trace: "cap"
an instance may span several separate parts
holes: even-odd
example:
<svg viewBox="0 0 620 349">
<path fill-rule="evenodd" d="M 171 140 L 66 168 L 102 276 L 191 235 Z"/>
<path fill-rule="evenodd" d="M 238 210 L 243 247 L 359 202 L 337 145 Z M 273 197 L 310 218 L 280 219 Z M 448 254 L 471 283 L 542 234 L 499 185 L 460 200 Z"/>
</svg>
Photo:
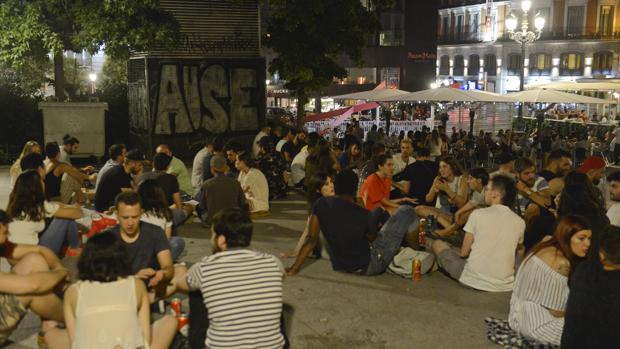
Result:
<svg viewBox="0 0 620 349">
<path fill-rule="evenodd" d="M 133 149 L 127 152 L 126 159 L 133 161 L 144 161 L 147 159 L 146 158 L 143 152 L 138 149 Z"/>
<path fill-rule="evenodd" d="M 511 161 L 515 160 L 515 158 L 512 154 L 507 152 L 503 152 L 503 153 L 498 154 L 496 158 L 495 159 L 495 163 L 502 165 L 509 163 Z"/>
<path fill-rule="evenodd" d="M 604 159 L 600 157 L 596 156 L 589 156 L 578 169 L 578 172 L 582 173 L 586 173 L 591 170 L 606 168 L 606 163 Z"/>
<path fill-rule="evenodd" d="M 215 155 L 211 157 L 210 161 L 210 165 L 211 169 L 212 169 L 219 172 L 226 172 L 228 168 L 226 159 L 223 156 L 219 155 Z"/>
</svg>

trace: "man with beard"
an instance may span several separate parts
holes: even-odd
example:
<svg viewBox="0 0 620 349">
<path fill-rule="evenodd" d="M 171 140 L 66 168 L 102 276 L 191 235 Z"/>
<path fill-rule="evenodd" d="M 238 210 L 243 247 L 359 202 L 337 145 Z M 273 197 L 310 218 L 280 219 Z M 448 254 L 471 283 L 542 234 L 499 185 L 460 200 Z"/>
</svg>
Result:
<svg viewBox="0 0 620 349">
<path fill-rule="evenodd" d="M 518 191 L 517 207 L 517 211 L 524 219 L 526 223 L 526 229 L 524 243 L 526 250 L 530 248 L 543 239 L 543 237 L 551 231 L 555 217 L 550 212 L 548 208 L 551 203 L 551 198 L 549 185 L 543 177 L 537 175 L 535 171 L 535 166 L 533 162 L 527 158 L 520 158 L 515 161 L 515 169 L 517 176 L 516 187 Z"/>
<path fill-rule="evenodd" d="M 610 199 L 615 203 L 607 210 L 607 215 L 612 225 L 620 226 L 620 170 L 611 174 L 607 177 L 607 181 L 609 184 L 609 191 Z"/>
<path fill-rule="evenodd" d="M 572 168 L 572 162 L 570 153 L 561 149 L 553 150 L 549 155 L 547 165 L 544 170 L 539 173 L 539 176 L 543 177 L 549 184 L 551 196 L 554 197 L 559 193 L 560 193 L 564 186 L 564 177 Z"/>
<path fill-rule="evenodd" d="M 140 150 L 134 149 L 127 153 L 123 164 L 114 166 L 102 176 L 95 195 L 95 209 L 99 212 L 103 212 L 109 209 L 113 204 L 116 197 L 119 193 L 132 190 L 132 176 L 137 176 L 141 174 L 143 170 L 143 161 L 145 161 L 145 156 Z"/>
<path fill-rule="evenodd" d="M 596 156 L 589 156 L 577 170 L 579 172 L 587 175 L 590 180 L 594 186 L 598 188 L 604 196 L 604 200 L 606 205 L 610 202 L 608 184 L 605 178 L 605 171 L 606 163 L 604 159 L 600 157 Z"/>
<path fill-rule="evenodd" d="M 206 341 L 199 343 L 200 347 L 255 347 L 283 348 L 285 344 L 285 339 L 281 331 L 281 322 L 283 297 L 282 284 L 284 269 L 279 259 L 272 255 L 255 251 L 249 248 L 253 230 L 252 221 L 247 213 L 237 208 L 230 208 L 219 212 L 213 219 L 211 241 L 213 254 L 204 258 L 189 269 L 186 279 L 179 284 L 182 291 L 199 291 L 204 300 L 203 304 L 193 303 L 190 293 L 190 307 L 194 306 L 190 314 L 190 341 L 193 345 L 198 335 L 195 331 L 206 328 L 203 316 L 201 325 L 193 316 L 197 313 L 208 312 L 208 327 L 206 331 Z"/>
</svg>

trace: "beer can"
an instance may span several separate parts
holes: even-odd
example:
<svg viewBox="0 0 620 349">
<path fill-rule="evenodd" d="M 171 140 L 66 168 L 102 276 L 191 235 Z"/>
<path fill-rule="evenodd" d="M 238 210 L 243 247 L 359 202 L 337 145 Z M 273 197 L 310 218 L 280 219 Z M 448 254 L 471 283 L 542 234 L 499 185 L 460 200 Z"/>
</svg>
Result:
<svg viewBox="0 0 620 349">
<path fill-rule="evenodd" d="M 178 324 L 177 328 L 181 335 L 182 335 L 186 337 L 188 336 L 189 326 L 189 322 L 188 315 L 185 313 L 180 313 L 178 317 L 177 316 Z"/>
<path fill-rule="evenodd" d="M 419 246 L 421 247 L 425 247 L 426 245 L 426 232 L 424 231 L 420 231 L 419 234 Z"/>
<path fill-rule="evenodd" d="M 182 312 L 182 303 L 180 299 L 178 298 L 174 298 L 171 300 L 170 307 L 172 311 L 173 311 L 174 315 L 178 317 Z"/>
<path fill-rule="evenodd" d="M 414 259 L 412 269 L 412 279 L 415 281 L 420 281 L 421 277 L 421 263 L 419 259 Z"/>
</svg>

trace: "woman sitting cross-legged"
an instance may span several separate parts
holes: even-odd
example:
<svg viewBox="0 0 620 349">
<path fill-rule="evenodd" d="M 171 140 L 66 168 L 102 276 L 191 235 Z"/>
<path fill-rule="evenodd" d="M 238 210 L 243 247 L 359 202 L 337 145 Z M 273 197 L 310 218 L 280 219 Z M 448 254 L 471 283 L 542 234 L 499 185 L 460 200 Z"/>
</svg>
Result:
<svg viewBox="0 0 620 349">
<path fill-rule="evenodd" d="M 26 170 L 20 174 L 9 197 L 7 212 L 11 220 L 8 228 L 11 232 L 10 241 L 14 243 L 35 245 L 39 244 L 49 248 L 58 255 L 62 253 L 63 247 L 67 246 L 66 255 L 77 256 L 80 252 L 80 241 L 76 224 L 74 220 L 83 217 L 80 207 L 70 206 L 55 202 L 46 201 L 44 186 L 42 179 L 36 170 Z"/>
<path fill-rule="evenodd" d="M 245 194 L 245 197 L 249 205 L 250 211 L 254 217 L 269 214 L 269 186 L 265 176 L 256 166 L 255 162 L 252 160 L 249 152 L 242 152 L 239 153 L 235 162 L 235 166 L 239 173 L 238 179 Z"/>
<path fill-rule="evenodd" d="M 569 293 L 569 280 L 578 263 L 584 261 L 590 247 L 592 232 L 586 220 L 576 215 L 568 215 L 561 218 L 558 222 L 554 235 L 545 239 L 533 248 L 521 266 L 517 274 L 510 305 L 509 323 L 511 328 L 525 337 L 545 344 L 560 345 L 564 324 L 564 312 Z"/>
<path fill-rule="evenodd" d="M 151 326 L 149 300 L 144 282 L 130 275 L 130 268 L 126 251 L 112 232 L 104 232 L 93 237 L 86 243 L 83 254 L 78 263 L 79 281 L 67 289 L 64 300 L 65 321 L 72 348 L 88 349 L 135 348 L 168 348 L 176 332 L 177 320 L 171 315 L 165 316 Z"/>
<path fill-rule="evenodd" d="M 140 220 L 160 227 L 164 232 L 169 241 L 171 248 L 172 261 L 176 261 L 185 248 L 185 242 L 180 236 L 173 236 L 173 212 L 168 206 L 164 190 L 157 180 L 149 179 L 142 182 L 138 188 L 138 192 L 142 200 L 142 208 L 144 212 L 141 216 Z"/>
</svg>

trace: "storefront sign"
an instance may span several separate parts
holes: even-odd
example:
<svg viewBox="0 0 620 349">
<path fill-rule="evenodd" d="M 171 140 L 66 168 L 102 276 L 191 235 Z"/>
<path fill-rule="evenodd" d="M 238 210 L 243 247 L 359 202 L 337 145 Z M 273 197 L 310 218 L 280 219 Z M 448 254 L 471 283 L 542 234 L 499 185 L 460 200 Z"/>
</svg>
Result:
<svg viewBox="0 0 620 349">
<path fill-rule="evenodd" d="M 437 59 L 437 55 L 435 53 L 429 52 L 408 52 L 407 58 L 416 61 L 433 61 Z"/>
</svg>

